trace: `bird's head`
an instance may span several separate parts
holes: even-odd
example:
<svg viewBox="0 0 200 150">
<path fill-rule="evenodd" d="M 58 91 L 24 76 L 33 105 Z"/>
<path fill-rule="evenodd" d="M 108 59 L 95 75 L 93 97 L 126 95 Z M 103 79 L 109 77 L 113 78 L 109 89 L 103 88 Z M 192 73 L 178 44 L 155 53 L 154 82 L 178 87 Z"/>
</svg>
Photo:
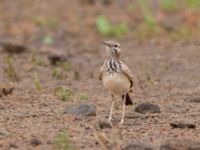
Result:
<svg viewBox="0 0 200 150">
<path fill-rule="evenodd" d="M 103 43 L 106 47 L 106 49 L 108 57 L 114 57 L 118 59 L 119 59 L 121 51 L 120 46 L 120 44 L 114 41 L 104 41 Z"/>
</svg>

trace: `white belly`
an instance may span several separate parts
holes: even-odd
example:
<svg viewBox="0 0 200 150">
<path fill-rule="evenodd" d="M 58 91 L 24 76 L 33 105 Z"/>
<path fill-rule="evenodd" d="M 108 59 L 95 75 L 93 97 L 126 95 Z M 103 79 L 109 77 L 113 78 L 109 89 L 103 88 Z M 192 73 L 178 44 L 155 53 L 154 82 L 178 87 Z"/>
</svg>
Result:
<svg viewBox="0 0 200 150">
<path fill-rule="evenodd" d="M 122 95 L 128 92 L 129 92 L 130 88 L 130 82 L 126 76 L 118 74 L 119 73 L 112 73 L 114 74 L 105 75 L 103 78 L 103 84 L 107 90 L 109 90 L 111 93 L 119 95 Z"/>
</svg>

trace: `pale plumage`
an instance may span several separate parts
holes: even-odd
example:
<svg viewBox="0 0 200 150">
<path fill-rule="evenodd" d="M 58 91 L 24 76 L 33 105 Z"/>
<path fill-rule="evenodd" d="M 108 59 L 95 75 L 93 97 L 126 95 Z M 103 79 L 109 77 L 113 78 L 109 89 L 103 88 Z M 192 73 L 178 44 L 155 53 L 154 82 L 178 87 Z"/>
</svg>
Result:
<svg viewBox="0 0 200 150">
<path fill-rule="evenodd" d="M 127 105 L 133 104 L 132 103 L 132 102 L 128 94 L 128 93 L 131 89 L 133 85 L 133 76 L 129 68 L 121 61 L 120 60 L 120 51 L 121 53 L 120 45 L 119 43 L 112 41 L 105 41 L 104 43 L 106 46 L 107 54 L 107 58 L 104 62 L 103 66 L 101 67 L 100 72 L 99 79 L 102 80 L 103 84 L 106 89 L 112 93 L 112 98 L 113 98 L 113 95 L 118 95 L 122 96 L 123 100 L 123 108 L 122 119 L 120 123 L 121 124 L 123 124 L 124 120 L 125 103 Z M 111 112 L 110 110 L 109 122 L 111 122 L 112 116 L 113 103 L 114 103 L 113 99 L 112 99 Z"/>
</svg>

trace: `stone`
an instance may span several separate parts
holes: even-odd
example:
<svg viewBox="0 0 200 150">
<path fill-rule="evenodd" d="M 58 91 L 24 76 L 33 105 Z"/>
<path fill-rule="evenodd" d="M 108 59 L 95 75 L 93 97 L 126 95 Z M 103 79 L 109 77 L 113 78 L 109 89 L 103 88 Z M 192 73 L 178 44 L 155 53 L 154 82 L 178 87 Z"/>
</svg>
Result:
<svg viewBox="0 0 200 150">
<path fill-rule="evenodd" d="M 3 43 L 2 44 L 3 50 L 8 53 L 12 53 L 19 54 L 25 52 L 27 49 L 27 47 L 21 44 L 12 42 L 13 43 L 9 42 L 5 42 Z"/>
<path fill-rule="evenodd" d="M 200 141 L 198 142 L 192 141 L 194 140 L 184 139 L 170 139 L 168 140 L 167 140 L 161 144 L 160 149 L 158 150 L 200 150 Z"/>
<path fill-rule="evenodd" d="M 62 55 L 57 55 L 53 54 L 55 55 L 52 54 L 48 56 L 48 58 L 51 64 L 53 65 L 57 65 L 58 63 L 67 61 L 66 57 Z"/>
<path fill-rule="evenodd" d="M 196 127 L 197 126 L 191 123 L 184 122 L 180 121 L 182 122 L 178 122 L 170 123 L 170 126 L 173 128 L 182 128 L 195 129 Z"/>
<path fill-rule="evenodd" d="M 135 111 L 139 113 L 144 113 L 142 114 L 147 113 L 160 113 L 161 112 L 159 107 L 156 105 L 149 103 L 141 103 L 143 104 L 139 104 L 135 109 Z"/>
<path fill-rule="evenodd" d="M 10 133 L 4 130 L 0 130 L 0 139 L 8 136 Z"/>
<path fill-rule="evenodd" d="M 3 83 L 1 84 L 0 85 L 0 97 L 5 96 L 12 94 L 13 91 L 15 87 L 14 86 L 12 83 Z"/>
<path fill-rule="evenodd" d="M 200 95 L 194 95 L 196 96 L 192 96 L 188 98 L 186 98 L 190 101 L 188 102 L 200 103 Z"/>
<path fill-rule="evenodd" d="M 100 129 L 112 128 L 111 124 L 109 122 L 103 121 L 99 121 L 98 124 Z"/>
<path fill-rule="evenodd" d="M 39 140 L 40 139 L 34 138 L 33 139 L 32 138 L 30 142 L 32 146 L 37 146 L 43 143 Z"/>
<path fill-rule="evenodd" d="M 64 114 L 81 115 L 88 116 L 95 116 L 96 114 L 96 106 L 95 106 L 91 104 L 81 104 L 79 105 L 73 106 L 69 108 L 66 108 L 64 112 Z"/>
<path fill-rule="evenodd" d="M 145 143 L 137 142 L 133 142 L 129 144 L 123 148 L 121 149 L 124 150 L 156 150 L 150 145 Z"/>
</svg>

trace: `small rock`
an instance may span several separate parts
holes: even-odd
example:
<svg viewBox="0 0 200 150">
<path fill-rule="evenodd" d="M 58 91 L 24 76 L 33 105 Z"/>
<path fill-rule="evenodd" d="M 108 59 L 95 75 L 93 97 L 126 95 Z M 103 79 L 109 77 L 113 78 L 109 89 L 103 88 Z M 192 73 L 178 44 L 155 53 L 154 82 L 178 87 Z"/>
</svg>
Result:
<svg viewBox="0 0 200 150">
<path fill-rule="evenodd" d="M 194 124 L 182 122 L 176 122 L 174 123 L 170 123 L 170 126 L 173 128 L 184 128 L 195 129 L 196 127 Z"/>
<path fill-rule="evenodd" d="M 23 52 L 27 50 L 27 49 L 24 45 L 16 43 L 4 42 L 6 43 L 2 43 L 3 50 L 8 53 L 14 53 L 18 54 Z"/>
<path fill-rule="evenodd" d="M 141 103 L 143 104 L 139 104 L 135 109 L 136 112 L 141 113 L 160 113 L 161 112 L 159 107 L 156 105 L 149 103 Z"/>
<path fill-rule="evenodd" d="M 14 148 L 17 149 L 19 147 L 14 143 L 10 143 L 9 146 L 10 148 Z"/>
<path fill-rule="evenodd" d="M 50 139 L 49 141 L 48 139 L 47 144 L 53 144 L 53 143 Z"/>
<path fill-rule="evenodd" d="M 91 5 L 95 4 L 96 1 L 94 0 L 82 0 L 81 2 L 84 4 L 91 4 Z"/>
<path fill-rule="evenodd" d="M 0 139 L 5 137 L 9 135 L 10 133 L 4 130 L 0 130 Z"/>
<path fill-rule="evenodd" d="M 103 121 L 99 121 L 99 123 L 98 124 L 100 129 L 111 128 L 112 128 L 112 127 L 109 122 Z"/>
<path fill-rule="evenodd" d="M 197 95 L 193 96 L 187 99 L 191 102 L 198 103 L 200 103 L 200 95 Z"/>
<path fill-rule="evenodd" d="M 12 94 L 13 91 L 15 87 L 14 86 L 12 83 L 3 83 L 1 84 L 0 85 L 0 97 L 5 96 Z"/>
<path fill-rule="evenodd" d="M 68 108 L 63 112 L 66 114 L 78 115 L 91 116 L 95 116 L 96 114 L 96 106 L 89 104 L 81 104 L 77 106 L 73 106 L 69 108 Z"/>
<path fill-rule="evenodd" d="M 48 58 L 51 64 L 54 65 L 58 64 L 59 62 L 63 62 L 67 61 L 66 57 L 62 55 L 49 55 Z"/>
<path fill-rule="evenodd" d="M 121 149 L 123 150 L 154 150 L 154 148 L 150 145 L 144 143 L 138 142 L 133 142 L 129 144 L 125 147 L 123 148 Z"/>
<path fill-rule="evenodd" d="M 192 140 L 186 139 L 171 139 L 166 141 L 162 144 L 161 145 L 159 150 L 200 150 L 200 142 L 196 142 Z"/>
<path fill-rule="evenodd" d="M 112 2 L 112 0 L 104 0 L 101 2 L 105 5 L 110 5 Z"/>
<path fill-rule="evenodd" d="M 43 143 L 39 140 L 40 139 L 34 138 L 33 139 L 32 138 L 30 142 L 32 146 L 37 146 Z"/>
</svg>

